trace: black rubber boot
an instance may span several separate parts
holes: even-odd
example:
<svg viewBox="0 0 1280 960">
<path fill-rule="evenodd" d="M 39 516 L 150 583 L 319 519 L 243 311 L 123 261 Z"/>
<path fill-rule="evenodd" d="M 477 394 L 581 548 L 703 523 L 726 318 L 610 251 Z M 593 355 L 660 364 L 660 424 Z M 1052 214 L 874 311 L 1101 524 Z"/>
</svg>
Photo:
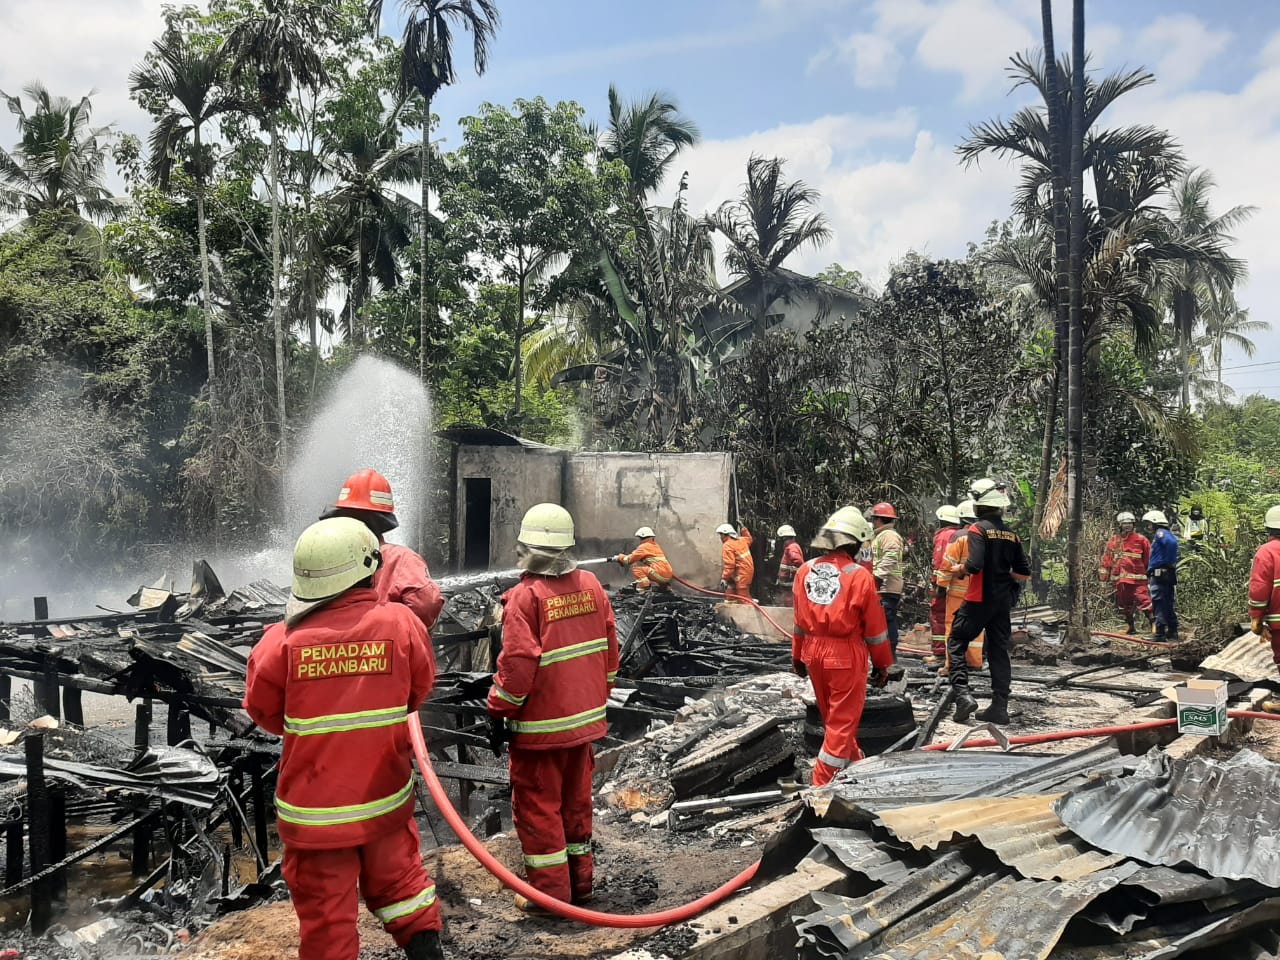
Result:
<svg viewBox="0 0 1280 960">
<path fill-rule="evenodd" d="M 969 692 L 967 688 L 959 688 L 956 693 L 955 700 L 955 706 L 954 721 L 958 723 L 966 723 L 978 708 L 977 702 Z"/>
<path fill-rule="evenodd" d="M 1008 724 L 1010 720 L 1007 709 L 1008 703 L 1007 697 L 993 696 L 991 703 L 987 708 L 977 714 L 977 719 L 983 722 L 988 722 L 998 724 Z"/>
<path fill-rule="evenodd" d="M 407 960 L 445 960 L 445 956 L 438 931 L 424 931 L 414 935 L 404 949 Z"/>
</svg>

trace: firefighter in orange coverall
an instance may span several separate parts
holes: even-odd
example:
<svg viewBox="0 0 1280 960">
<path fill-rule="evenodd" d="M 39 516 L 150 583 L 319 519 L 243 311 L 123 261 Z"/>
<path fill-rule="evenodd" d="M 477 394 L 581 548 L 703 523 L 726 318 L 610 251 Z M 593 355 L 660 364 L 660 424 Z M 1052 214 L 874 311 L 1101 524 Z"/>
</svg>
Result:
<svg viewBox="0 0 1280 960">
<path fill-rule="evenodd" d="M 946 631 L 947 617 L 946 589 L 938 589 L 943 572 L 943 565 L 946 549 L 955 533 L 960 529 L 960 518 L 958 508 L 952 504 L 939 507 L 935 514 L 941 525 L 934 537 L 932 560 L 935 592 L 930 604 L 931 654 L 923 659 L 926 664 L 935 665 L 946 655 Z"/>
<path fill-rule="evenodd" d="M 390 484 L 384 476 L 372 469 L 364 469 L 349 477 L 344 483 L 336 503 L 322 512 L 322 518 L 352 517 L 365 523 L 378 537 L 383 562 L 373 582 L 381 601 L 405 604 L 416 614 L 430 632 L 444 605 L 444 599 L 437 585 L 431 580 L 425 560 L 409 547 L 385 542 L 384 536 L 399 525 Z"/>
<path fill-rule="evenodd" d="M 804 553 L 798 542 L 795 528 L 788 524 L 782 524 L 775 533 L 782 550 L 776 582 L 778 601 L 782 606 L 793 606 L 793 587 L 796 575 L 805 561 Z"/>
<path fill-rule="evenodd" d="M 875 687 L 884 687 L 894 658 L 888 639 L 886 619 L 873 576 L 855 560 L 860 545 L 872 536 L 871 526 L 855 507 L 843 507 L 829 518 L 811 545 L 825 553 L 803 565 L 794 583 L 795 629 L 792 646 L 792 668 L 798 676 L 810 678 L 825 726 L 824 741 L 814 767 L 812 782 L 816 787 L 830 782 L 844 767 L 863 758 L 856 736 L 866 700 L 869 660 L 875 666 Z"/>
<path fill-rule="evenodd" d="M 634 535 L 640 542 L 632 554 L 619 554 L 613 559 L 622 566 L 630 566 L 638 590 L 645 591 L 652 589 L 663 591 L 669 591 L 674 572 L 662 549 L 657 543 L 654 531 L 646 526 L 638 529 Z"/>
<path fill-rule="evenodd" d="M 1136 519 L 1131 512 L 1120 512 L 1116 518 L 1120 531 L 1109 540 L 1100 562 L 1099 575 L 1102 582 L 1112 581 L 1115 586 L 1115 602 L 1127 625 L 1126 634 L 1133 635 L 1137 633 L 1135 613 L 1140 610 L 1150 624 L 1152 620 L 1152 602 L 1147 581 L 1147 570 L 1151 548 L 1150 541 L 1135 529 Z"/>
<path fill-rule="evenodd" d="M 721 579 L 720 590 L 727 595 L 728 603 L 746 603 L 751 601 L 751 587 L 754 577 L 754 560 L 751 553 L 752 535 L 746 527 L 736 530 L 731 524 L 720 524 L 716 531 L 722 542 Z"/>
<path fill-rule="evenodd" d="M 1269 642 L 1275 664 L 1280 668 L 1280 505 L 1267 510 L 1264 520 L 1269 539 L 1258 550 L 1253 560 L 1249 590 L 1249 606 L 1252 631 L 1257 634 L 1262 642 Z M 1264 704 L 1264 709 L 1273 712 L 1280 712 L 1280 699 L 1273 698 Z"/>
<path fill-rule="evenodd" d="M 964 603 L 969 587 L 967 567 L 970 539 L 965 535 L 977 521 L 976 508 L 973 500 L 965 500 L 956 508 L 962 525 L 952 532 L 950 541 L 944 553 L 942 568 L 938 576 L 938 592 L 945 592 L 945 638 L 949 646 L 956 614 Z M 968 668 L 976 670 L 983 667 L 985 632 L 981 632 L 966 648 L 965 659 Z M 939 672 L 950 674 L 950 655 L 948 651 L 946 662 Z"/>
<path fill-rule="evenodd" d="M 436 675 L 432 649 L 425 627 L 406 606 L 382 602 L 370 583 L 379 565 L 379 545 L 373 532 L 353 518 L 323 519 L 305 530 L 295 546 L 293 587 L 284 622 L 270 625 L 250 656 L 243 707 L 261 728 L 284 737 L 276 794 L 278 830 L 284 846 L 283 871 L 300 925 L 300 960 L 357 960 L 360 895 L 411 960 L 442 960 L 441 919 L 434 887 L 423 866 L 414 810 L 414 777 L 406 719 L 428 696 Z"/>
<path fill-rule="evenodd" d="M 511 735 L 510 768 L 513 819 L 522 847 L 526 876 L 533 887 L 561 901 L 583 903 L 592 897 L 592 804 L 593 742 L 607 735 L 606 705 L 617 675 L 619 654 L 614 613 L 603 589 L 593 573 L 578 569 L 568 550 L 575 544 L 573 520 L 567 511 L 555 504 L 538 504 L 525 513 L 517 541 L 517 564 L 525 571 L 520 582 L 503 596 L 503 648 L 487 703 L 490 714 L 504 722 Z M 522 911 L 539 912 L 528 900 L 518 895 L 515 902 Z"/>
</svg>

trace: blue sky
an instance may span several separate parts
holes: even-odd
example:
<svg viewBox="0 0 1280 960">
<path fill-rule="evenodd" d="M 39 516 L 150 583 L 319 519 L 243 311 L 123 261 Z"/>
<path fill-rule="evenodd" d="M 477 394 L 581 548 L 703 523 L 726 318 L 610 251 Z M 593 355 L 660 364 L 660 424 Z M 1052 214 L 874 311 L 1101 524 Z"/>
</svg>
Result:
<svg viewBox="0 0 1280 960">
<path fill-rule="evenodd" d="M 937 256 L 958 256 L 995 219 L 1006 217 L 1015 172 L 996 160 L 966 171 L 956 162 L 954 148 L 972 122 L 1012 111 L 1026 94 L 1009 96 L 1004 68 L 1010 53 L 1039 46 L 1039 2 L 1032 0 L 514 0 L 498 0 L 504 19 L 485 78 L 467 72 L 438 98 L 442 140 L 457 145 L 457 120 L 486 100 L 508 104 L 519 96 L 577 100 L 600 120 L 610 81 L 631 97 L 656 88 L 671 92 L 701 128 L 705 140 L 677 165 L 690 172 L 690 203 L 709 209 L 736 193 L 752 151 L 788 157 L 790 173 L 820 189 L 836 235 L 826 249 L 798 256 L 795 267 L 813 271 L 834 260 L 882 281 L 891 262 L 913 248 Z M 1099 69 L 1146 65 L 1158 75 L 1157 85 L 1123 99 L 1110 118 L 1113 123 L 1146 122 L 1167 128 L 1183 143 L 1191 162 L 1212 168 L 1219 182 L 1218 206 L 1252 203 L 1261 210 L 1239 233 L 1238 253 L 1250 261 L 1252 276 L 1240 297 L 1256 318 L 1280 323 L 1280 178 L 1280 4 L 1246 0 L 1090 0 L 1088 42 Z M 13 90 L 38 75 L 56 92 L 71 94 L 97 88 L 98 118 L 143 133 L 148 121 L 127 99 L 127 73 L 159 30 L 161 0 L 0 0 L 0 36 L 7 38 L 0 64 L 0 89 Z M 1280 395 L 1280 329 L 1261 338 L 1257 363 L 1276 363 L 1229 372 L 1237 388 Z M 1068 44 L 1068 0 L 1055 0 L 1060 47 Z M 388 31 L 398 36 L 397 0 L 388 0 Z"/>
</svg>

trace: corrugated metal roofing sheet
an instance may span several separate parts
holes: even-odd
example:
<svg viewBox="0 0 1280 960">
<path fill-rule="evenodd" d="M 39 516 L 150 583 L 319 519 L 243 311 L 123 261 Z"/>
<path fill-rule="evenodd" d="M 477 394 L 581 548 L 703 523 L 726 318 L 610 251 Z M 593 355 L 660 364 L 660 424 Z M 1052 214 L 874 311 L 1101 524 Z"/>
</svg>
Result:
<svg viewBox="0 0 1280 960">
<path fill-rule="evenodd" d="M 1273 662 L 1273 654 L 1269 644 L 1261 641 L 1256 634 L 1248 633 L 1234 641 L 1222 650 L 1206 658 L 1200 665 L 1200 671 L 1218 673 L 1245 681 L 1256 681 L 1264 679 L 1275 679 L 1280 675 L 1280 671 Z"/>
<path fill-rule="evenodd" d="M 1280 898 L 1271 898 L 1241 909 L 1237 908 L 1224 912 L 1193 932 L 1178 938 L 1167 945 L 1142 954 L 1140 960 L 1171 960 L 1193 951 L 1200 951 L 1225 946 L 1240 937 L 1242 941 L 1241 947 L 1261 947 L 1269 952 L 1264 941 L 1276 942 L 1273 929 L 1280 921 Z M 1234 957 L 1243 952 L 1247 955 L 1259 956 L 1255 948 L 1246 951 L 1217 951 L 1212 955 L 1218 957 L 1227 956 Z M 1251 943 L 1254 938 L 1241 936 L 1257 930 L 1264 943 Z"/>
<path fill-rule="evenodd" d="M 1075 789 L 1054 804 L 1055 813 L 1079 836 L 1095 846 L 1154 864 L 1172 866 L 1186 862 L 1216 877 L 1256 880 L 1273 888 L 1280 885 L 1280 767 L 1246 750 L 1224 763 L 1203 758 L 1175 759 L 1155 750 L 1147 756 L 1133 776 L 1092 783 Z"/>
<path fill-rule="evenodd" d="M 879 883 L 892 884 L 906 879 L 913 870 L 926 865 L 930 858 L 913 854 L 909 851 L 890 850 L 884 845 L 878 843 L 865 831 L 848 828 L 818 828 L 810 831 L 813 840 L 820 844 L 849 869 Z"/>
<path fill-rule="evenodd" d="M 1080 878 L 1119 863 L 1124 856 L 1101 852 L 1080 840 L 1066 828 L 1051 806 L 1062 795 L 1033 795 L 1008 798 L 961 800 L 880 811 L 878 821 L 900 839 L 918 849 L 934 849 L 958 836 L 973 836 L 1004 863 L 1030 879 L 1067 881 Z"/>
</svg>

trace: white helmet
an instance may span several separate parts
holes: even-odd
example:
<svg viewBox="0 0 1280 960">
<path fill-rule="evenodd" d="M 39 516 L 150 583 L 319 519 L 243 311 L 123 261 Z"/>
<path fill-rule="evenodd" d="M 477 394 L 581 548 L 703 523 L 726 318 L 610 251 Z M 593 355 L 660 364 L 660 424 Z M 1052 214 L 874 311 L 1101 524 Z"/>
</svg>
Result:
<svg viewBox="0 0 1280 960">
<path fill-rule="evenodd" d="M 1116 519 L 1116 523 L 1135 523 L 1136 519 L 1134 514 L 1128 511 L 1124 511 L 1117 514 Z"/>
<path fill-rule="evenodd" d="M 1142 517 L 1143 521 L 1152 523 L 1158 526 L 1170 526 L 1169 521 L 1165 513 L 1159 510 L 1152 510 L 1145 513 Z"/>
<path fill-rule="evenodd" d="M 1264 526 L 1270 530 L 1280 530 L 1280 504 L 1271 508 L 1266 512 Z"/>
<path fill-rule="evenodd" d="M 641 539 L 651 538 L 656 536 L 652 528 L 647 526 L 643 526 L 635 531 L 634 537 Z"/>
<path fill-rule="evenodd" d="M 936 518 L 941 522 L 945 524 L 950 524 L 959 525 L 961 518 L 958 508 L 954 505 L 947 504 L 939 507 L 935 513 Z"/>
<path fill-rule="evenodd" d="M 975 502 L 971 499 L 966 499 L 959 504 L 956 509 L 961 522 L 966 521 L 973 521 L 977 519 Z"/>
<path fill-rule="evenodd" d="M 783 524 L 777 528 L 775 536 L 780 538 L 785 537 L 796 537 L 797 534 L 793 526 L 787 524 Z"/>
<path fill-rule="evenodd" d="M 574 523 L 570 513 L 559 505 L 550 503 L 540 503 L 530 508 L 524 515 L 518 536 L 518 542 L 531 546 L 565 549 L 575 546 Z"/>
<path fill-rule="evenodd" d="M 1008 507 L 1011 502 L 1006 492 L 1007 486 L 989 478 L 984 478 L 977 481 L 971 486 L 970 493 L 977 506 L 995 507 L 1002 509 Z"/>
<path fill-rule="evenodd" d="M 738 532 L 735 527 L 727 523 L 723 523 L 717 527 L 715 532 L 719 535 L 737 536 Z"/>
</svg>

